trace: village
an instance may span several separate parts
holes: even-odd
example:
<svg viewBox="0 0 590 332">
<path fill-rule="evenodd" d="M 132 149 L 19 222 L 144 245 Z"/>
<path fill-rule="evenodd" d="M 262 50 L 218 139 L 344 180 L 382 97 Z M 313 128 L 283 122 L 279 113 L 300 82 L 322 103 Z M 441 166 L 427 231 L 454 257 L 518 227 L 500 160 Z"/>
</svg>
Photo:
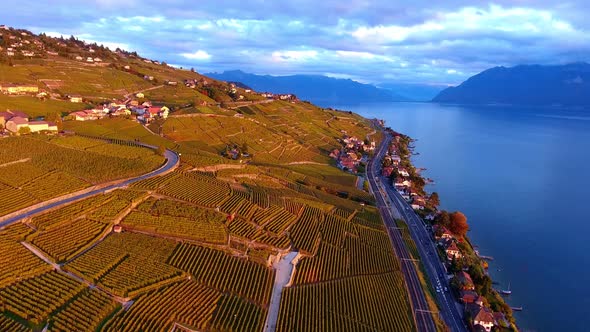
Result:
<svg viewBox="0 0 590 332">
<path fill-rule="evenodd" d="M 462 213 L 458 212 L 449 213 L 438 210 L 438 194 L 434 193 L 429 196 L 424 191 L 425 182 L 410 161 L 412 139 L 392 131 L 394 139 L 382 161 L 382 175 L 391 180 L 391 184 L 396 190 L 425 222 L 438 249 L 439 258 L 443 261 L 451 282 L 451 290 L 463 306 L 464 316 L 471 327 L 473 331 L 483 331 L 490 332 L 494 327 L 501 328 L 511 326 L 504 312 L 512 310 L 502 301 L 497 291 L 491 288 L 491 280 L 487 273 L 488 263 L 483 259 L 488 257 L 480 256 L 477 250 L 474 250 L 466 236 L 467 227 L 466 219 Z M 456 221 L 462 225 L 455 225 L 455 219 L 464 219 Z M 510 291 L 501 291 L 506 295 Z M 437 292 L 444 291 L 437 288 Z"/>
<path fill-rule="evenodd" d="M 367 153 L 374 151 L 376 145 L 375 141 L 369 141 L 368 139 L 362 140 L 356 137 L 347 135 L 346 131 L 342 131 L 343 137 L 339 140 L 342 145 L 342 149 L 334 149 L 329 156 L 335 160 L 337 167 L 345 171 L 355 174 L 364 174 L 364 168 L 367 162 Z"/>
</svg>

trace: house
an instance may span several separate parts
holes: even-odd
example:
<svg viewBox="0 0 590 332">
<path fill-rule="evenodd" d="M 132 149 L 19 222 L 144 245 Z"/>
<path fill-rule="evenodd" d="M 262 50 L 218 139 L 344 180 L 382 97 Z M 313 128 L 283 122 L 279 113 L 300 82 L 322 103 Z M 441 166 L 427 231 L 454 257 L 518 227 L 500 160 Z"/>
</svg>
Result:
<svg viewBox="0 0 590 332">
<path fill-rule="evenodd" d="M 141 92 L 136 93 L 136 98 L 143 98 L 146 96 Z"/>
<path fill-rule="evenodd" d="M 54 56 L 58 56 L 58 52 L 50 51 L 45 52 L 49 55 Z"/>
<path fill-rule="evenodd" d="M 475 289 L 474 282 L 473 282 L 471 277 L 467 272 L 463 271 L 460 271 L 462 272 L 457 273 L 456 278 L 460 288 L 463 290 L 468 291 L 472 291 Z M 474 298 L 472 302 L 475 302 L 476 298 L 478 297 Z"/>
<path fill-rule="evenodd" d="M 394 168 L 393 166 L 385 166 L 382 171 L 382 175 L 387 177 L 391 176 L 392 172 L 393 172 Z"/>
<path fill-rule="evenodd" d="M 446 251 L 447 257 L 449 260 L 460 258 L 462 257 L 462 255 L 459 249 L 454 241 L 451 241 L 450 245 L 447 247 L 445 251 Z"/>
<path fill-rule="evenodd" d="M 4 93 L 12 95 L 23 94 L 33 93 L 35 94 L 39 92 L 39 88 L 38 87 L 34 85 L 12 84 L 3 84 L 0 86 L 0 90 Z"/>
<path fill-rule="evenodd" d="M 422 203 L 413 201 L 411 204 L 410 203 L 412 209 L 417 210 L 424 210 L 424 204 Z"/>
<path fill-rule="evenodd" d="M 70 95 L 69 98 L 70 102 L 75 103 L 79 103 L 83 102 L 83 98 L 81 96 L 75 95 Z"/>
<path fill-rule="evenodd" d="M 75 59 L 79 61 L 82 61 L 83 59 L 84 58 L 80 56 L 76 56 Z"/>
<path fill-rule="evenodd" d="M 97 57 L 96 56 L 93 60 L 95 61 L 93 62 L 102 62 L 102 59 L 101 59 Z"/>
<path fill-rule="evenodd" d="M 398 174 L 401 176 L 405 177 L 409 177 L 410 174 L 409 173 L 405 168 L 399 168 L 398 170 Z"/>
<path fill-rule="evenodd" d="M 121 233 L 122 231 L 122 226 L 120 225 L 114 225 L 113 228 L 113 232 L 117 233 Z"/>
<path fill-rule="evenodd" d="M 454 239 L 454 235 L 445 227 L 443 227 L 442 231 L 442 235 L 439 237 L 442 239 L 446 239 L 450 240 Z"/>
<path fill-rule="evenodd" d="M 76 111 L 69 114 L 71 115 L 69 116 L 73 117 L 74 120 L 79 121 L 84 121 L 93 120 L 97 118 L 92 112 L 82 111 Z"/>
<path fill-rule="evenodd" d="M 471 290 L 461 290 L 459 293 L 461 302 L 465 304 L 471 303 L 475 303 L 476 300 L 479 296 L 475 291 Z"/>
<path fill-rule="evenodd" d="M 57 125 L 54 123 L 49 122 L 45 121 L 32 121 L 28 123 L 28 127 L 30 128 L 31 132 L 37 132 L 48 131 L 57 132 L 58 130 Z"/>
<path fill-rule="evenodd" d="M 94 61 L 92 57 L 87 57 L 86 62 L 91 63 L 95 62 Z"/>
<path fill-rule="evenodd" d="M 173 86 L 177 86 L 178 82 L 174 81 L 166 81 L 165 83 L 168 85 Z"/>
<path fill-rule="evenodd" d="M 478 311 L 477 310 L 473 316 L 473 326 L 475 327 L 479 325 L 485 329 L 485 331 L 490 332 L 492 328 L 496 325 L 493 314 L 492 313 L 490 309 L 485 307 L 480 307 Z"/>
<path fill-rule="evenodd" d="M 125 65 L 124 68 L 126 70 L 130 70 L 130 66 L 129 65 Z"/>
<path fill-rule="evenodd" d="M 13 133 L 18 133 L 21 128 L 29 127 L 28 126 L 28 118 L 17 116 L 15 116 L 6 121 L 5 128 L 9 131 Z"/>
</svg>

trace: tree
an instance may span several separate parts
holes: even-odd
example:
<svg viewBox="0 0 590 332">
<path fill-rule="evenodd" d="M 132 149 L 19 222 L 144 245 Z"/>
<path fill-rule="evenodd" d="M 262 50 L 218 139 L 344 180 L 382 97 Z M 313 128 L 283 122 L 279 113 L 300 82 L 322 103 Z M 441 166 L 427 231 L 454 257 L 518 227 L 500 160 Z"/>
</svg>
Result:
<svg viewBox="0 0 590 332">
<path fill-rule="evenodd" d="M 63 129 L 63 121 L 61 115 L 58 113 L 47 113 L 45 116 L 45 121 L 52 122 L 53 122 L 57 125 L 58 131 L 62 131 Z"/>
<path fill-rule="evenodd" d="M 429 198 L 429 202 L 432 207 L 438 207 L 440 204 L 439 196 L 437 192 L 432 192 Z"/>
<path fill-rule="evenodd" d="M 435 221 L 435 223 L 439 224 L 445 227 L 449 227 L 450 223 L 450 217 L 448 212 L 443 210 L 436 218 Z"/>
<path fill-rule="evenodd" d="M 458 211 L 455 211 L 449 215 L 450 219 L 450 223 L 448 227 L 451 232 L 456 235 L 463 236 L 465 236 L 466 233 L 469 227 L 468 228 L 467 220 L 466 216 L 462 213 Z"/>
<path fill-rule="evenodd" d="M 166 151 L 166 150 L 165 146 L 161 145 L 159 145 L 156 151 L 157 154 L 161 156 L 164 156 Z"/>
<path fill-rule="evenodd" d="M 25 126 L 18 129 L 18 134 L 22 135 L 25 134 L 29 134 L 31 133 L 31 129 L 27 126 Z"/>
</svg>

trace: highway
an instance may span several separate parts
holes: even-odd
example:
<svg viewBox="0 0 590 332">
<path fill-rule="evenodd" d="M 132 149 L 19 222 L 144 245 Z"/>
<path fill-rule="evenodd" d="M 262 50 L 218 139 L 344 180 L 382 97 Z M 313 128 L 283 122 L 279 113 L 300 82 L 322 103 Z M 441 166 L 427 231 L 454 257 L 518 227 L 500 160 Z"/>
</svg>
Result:
<svg viewBox="0 0 590 332">
<path fill-rule="evenodd" d="M 49 204 L 41 204 L 41 206 L 30 210 L 27 208 L 23 209 L 21 213 L 12 213 L 12 216 L 0 222 L 0 228 L 11 224 L 17 221 L 49 210 L 69 203 L 93 196 L 102 193 L 118 188 L 125 187 L 135 182 L 153 177 L 164 174 L 175 168 L 178 164 L 180 159 L 178 154 L 175 152 L 167 149 L 164 155 L 166 161 L 160 168 L 140 176 L 129 179 L 104 187 L 90 191 L 86 190 L 81 190 L 78 194 L 70 195 L 66 198 L 54 201 Z M 141 144 L 142 146 L 155 150 L 157 147 L 145 144 Z"/>
<path fill-rule="evenodd" d="M 388 180 L 381 176 L 381 161 L 392 139 L 391 135 L 386 133 L 384 139 L 374 157 L 369 163 L 367 170 L 368 179 L 371 189 L 375 196 L 377 204 L 385 223 L 389 236 L 401 263 L 403 273 L 412 305 L 418 331 L 437 331 L 421 284 L 418 278 L 415 264 L 404 243 L 400 232 L 395 222 L 395 216 L 404 220 L 407 224 L 412 238 L 416 244 L 423 265 L 426 271 L 427 277 L 433 287 L 440 290 L 436 294 L 440 310 L 439 314 L 451 331 L 468 331 L 456 305 L 456 301 L 451 293 L 444 289 L 450 289 L 449 282 L 446 277 L 446 271 L 439 259 L 434 242 L 420 217 L 418 217 L 397 191 L 388 184 Z"/>
</svg>

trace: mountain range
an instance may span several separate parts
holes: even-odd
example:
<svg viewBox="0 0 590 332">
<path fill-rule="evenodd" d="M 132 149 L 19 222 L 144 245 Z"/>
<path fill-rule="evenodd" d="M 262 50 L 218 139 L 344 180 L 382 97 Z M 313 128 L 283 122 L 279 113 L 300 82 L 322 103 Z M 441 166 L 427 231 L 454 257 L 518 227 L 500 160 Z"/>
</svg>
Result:
<svg viewBox="0 0 590 332">
<path fill-rule="evenodd" d="M 300 100 L 307 100 L 319 105 L 328 106 L 339 104 L 356 103 L 369 101 L 374 102 L 409 101 L 411 98 L 403 96 L 391 90 L 379 88 L 373 85 L 360 83 L 349 79 L 341 79 L 318 75 L 301 75 L 281 76 L 259 75 L 247 73 L 239 70 L 233 70 L 220 73 L 207 73 L 203 75 L 216 79 L 231 82 L 239 82 L 259 92 L 269 92 L 281 94 L 286 93 L 291 93 L 296 95 Z"/>
<path fill-rule="evenodd" d="M 572 64 L 547 66 L 539 65 L 521 65 L 509 68 L 503 67 L 497 67 L 486 70 L 468 79 L 456 87 L 450 87 L 440 92 L 432 101 L 440 103 L 473 104 L 501 104 L 543 106 L 585 106 L 590 105 L 590 63 L 573 63 Z"/>
</svg>

